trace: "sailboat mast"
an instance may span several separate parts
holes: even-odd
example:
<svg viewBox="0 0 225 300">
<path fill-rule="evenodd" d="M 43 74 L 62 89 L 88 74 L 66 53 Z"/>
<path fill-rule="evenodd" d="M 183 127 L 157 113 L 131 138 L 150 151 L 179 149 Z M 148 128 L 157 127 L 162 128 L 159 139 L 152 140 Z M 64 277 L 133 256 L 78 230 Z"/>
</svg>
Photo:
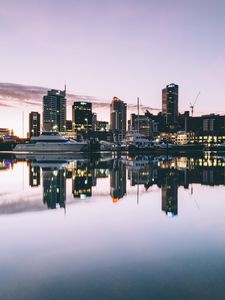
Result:
<svg viewBox="0 0 225 300">
<path fill-rule="evenodd" d="M 25 137 L 24 132 L 24 110 L 22 113 L 22 133 L 23 139 Z"/>
<path fill-rule="evenodd" d="M 138 120 L 138 134 L 139 132 L 139 97 L 137 97 L 137 106 Z"/>
</svg>

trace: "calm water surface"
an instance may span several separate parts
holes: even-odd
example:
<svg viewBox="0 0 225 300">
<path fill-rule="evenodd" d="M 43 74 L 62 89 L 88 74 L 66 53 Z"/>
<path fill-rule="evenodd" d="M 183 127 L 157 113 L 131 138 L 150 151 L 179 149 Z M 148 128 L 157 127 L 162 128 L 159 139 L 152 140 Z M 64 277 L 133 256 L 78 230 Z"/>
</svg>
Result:
<svg viewBox="0 0 225 300">
<path fill-rule="evenodd" d="M 16 157 L 0 155 L 0 238 L 1 242 L 0 261 L 0 299 L 225 299 L 225 158 L 216 156 L 193 157 L 142 157 L 113 159 L 106 157 L 91 160 L 81 157 L 73 157 L 69 155 L 31 156 L 20 155 Z"/>
</svg>

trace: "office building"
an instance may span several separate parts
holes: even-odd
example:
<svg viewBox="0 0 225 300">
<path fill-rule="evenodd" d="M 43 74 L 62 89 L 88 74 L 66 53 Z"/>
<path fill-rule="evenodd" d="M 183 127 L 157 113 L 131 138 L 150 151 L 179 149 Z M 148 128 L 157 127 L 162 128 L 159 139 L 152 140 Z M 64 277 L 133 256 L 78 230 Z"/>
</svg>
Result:
<svg viewBox="0 0 225 300">
<path fill-rule="evenodd" d="M 92 113 L 92 130 L 95 131 L 96 131 L 97 119 L 97 114 L 96 113 Z"/>
<path fill-rule="evenodd" d="M 96 124 L 96 131 L 104 131 L 104 132 L 109 130 L 109 123 L 106 121 L 97 121 Z"/>
<path fill-rule="evenodd" d="M 40 114 L 37 112 L 31 112 L 29 115 L 29 138 L 37 136 L 41 135 L 40 134 Z"/>
<path fill-rule="evenodd" d="M 66 94 L 66 88 L 64 91 L 56 90 L 52 90 L 48 91 L 47 95 L 43 97 L 43 130 L 48 131 L 58 131 L 62 132 L 66 131 L 66 101 L 67 103 Z"/>
<path fill-rule="evenodd" d="M 213 144 L 219 144 L 223 142 L 225 142 L 225 115 L 210 114 L 209 115 L 205 115 L 199 116 L 194 117 L 186 116 L 185 121 L 185 131 L 189 133 L 190 137 L 190 142 L 194 143 Z"/>
<path fill-rule="evenodd" d="M 110 105 L 110 128 L 117 139 L 120 139 L 124 137 L 126 133 L 127 115 L 127 104 L 123 102 L 123 101 L 116 97 L 114 97 Z"/>
<path fill-rule="evenodd" d="M 67 120 L 66 123 L 66 131 L 72 131 L 72 120 Z"/>
<path fill-rule="evenodd" d="M 11 135 L 10 134 L 10 129 L 6 128 L 0 128 L 0 137 L 3 137 Z"/>
<path fill-rule="evenodd" d="M 137 131 L 141 134 L 145 135 L 147 137 L 152 137 L 153 131 L 153 123 L 151 119 L 148 116 L 144 115 L 139 115 L 139 116 L 135 114 L 131 114 L 130 119 L 129 129 L 132 131 Z"/>
<path fill-rule="evenodd" d="M 72 107 L 72 121 L 73 129 L 75 132 L 77 136 L 83 135 L 87 135 L 88 132 L 92 130 L 93 123 L 92 122 L 93 115 L 92 112 L 92 103 L 88 102 L 74 102 L 73 106 Z"/>
<path fill-rule="evenodd" d="M 179 89 L 178 85 L 174 84 L 168 84 L 162 91 L 162 112 L 165 117 L 166 120 L 166 124 L 168 129 L 172 129 L 176 128 L 177 123 L 178 119 L 178 93 Z"/>
<path fill-rule="evenodd" d="M 158 136 L 160 133 L 161 132 L 165 131 L 166 127 L 166 121 L 164 116 L 161 111 L 156 115 L 154 115 L 147 110 L 146 109 L 145 116 L 146 116 L 151 120 L 152 124 L 152 130 L 153 136 Z"/>
</svg>

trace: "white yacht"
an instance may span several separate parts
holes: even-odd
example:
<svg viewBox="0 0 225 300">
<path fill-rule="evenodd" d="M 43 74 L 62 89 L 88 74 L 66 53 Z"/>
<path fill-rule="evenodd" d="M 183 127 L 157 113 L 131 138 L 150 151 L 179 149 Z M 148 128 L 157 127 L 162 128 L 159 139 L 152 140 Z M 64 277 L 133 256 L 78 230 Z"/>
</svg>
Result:
<svg viewBox="0 0 225 300">
<path fill-rule="evenodd" d="M 61 136 L 58 132 L 42 132 L 41 136 L 36 137 L 32 137 L 29 144 L 18 144 L 14 149 L 15 152 L 68 152 L 81 152 L 87 150 L 89 145 L 86 141 L 79 142 L 69 138 Z"/>
<path fill-rule="evenodd" d="M 124 142 L 123 140 L 124 145 L 125 143 L 128 147 L 131 146 L 143 149 L 149 149 L 153 148 L 153 142 L 146 137 L 145 135 L 141 134 L 137 131 L 130 131 L 126 136 Z"/>
</svg>

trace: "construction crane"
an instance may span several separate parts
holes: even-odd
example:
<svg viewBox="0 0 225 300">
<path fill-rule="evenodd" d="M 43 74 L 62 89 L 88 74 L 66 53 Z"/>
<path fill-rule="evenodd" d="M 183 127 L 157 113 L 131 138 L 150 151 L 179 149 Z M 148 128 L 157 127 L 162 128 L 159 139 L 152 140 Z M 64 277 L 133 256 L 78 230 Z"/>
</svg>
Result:
<svg viewBox="0 0 225 300">
<path fill-rule="evenodd" d="M 192 103 L 194 104 L 190 103 L 191 115 L 193 118 L 194 108 L 200 94 L 200 92 L 199 92 L 196 97 L 194 102 Z"/>
</svg>

